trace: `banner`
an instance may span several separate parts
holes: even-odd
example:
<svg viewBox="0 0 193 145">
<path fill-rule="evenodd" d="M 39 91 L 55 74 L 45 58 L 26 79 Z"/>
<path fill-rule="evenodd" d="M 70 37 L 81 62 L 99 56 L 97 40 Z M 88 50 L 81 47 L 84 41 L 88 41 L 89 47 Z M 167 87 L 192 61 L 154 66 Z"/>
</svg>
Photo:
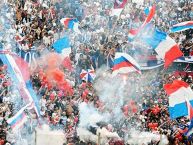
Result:
<svg viewBox="0 0 193 145">
<path fill-rule="evenodd" d="M 186 57 L 181 57 L 178 59 L 173 62 L 175 62 L 188 63 L 193 63 L 193 56 L 190 56 Z"/>
<path fill-rule="evenodd" d="M 19 48 L 18 52 L 16 53 L 27 62 L 28 62 L 29 65 L 33 64 L 37 64 L 36 59 L 38 56 L 37 51 L 32 49 L 28 51 L 25 51 Z"/>
</svg>

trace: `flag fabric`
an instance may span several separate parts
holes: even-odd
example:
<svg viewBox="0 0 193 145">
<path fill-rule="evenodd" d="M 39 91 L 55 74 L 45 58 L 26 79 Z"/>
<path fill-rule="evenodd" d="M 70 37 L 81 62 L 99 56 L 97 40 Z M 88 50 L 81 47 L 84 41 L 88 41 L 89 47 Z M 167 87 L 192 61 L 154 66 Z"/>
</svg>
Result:
<svg viewBox="0 0 193 145">
<path fill-rule="evenodd" d="M 140 29 L 144 28 L 144 26 L 150 22 L 153 18 L 155 14 L 156 10 L 156 5 L 153 5 L 153 6 L 149 8 L 149 13 L 147 17 L 144 22 L 140 28 Z"/>
<path fill-rule="evenodd" d="M 179 123 L 178 130 L 181 134 L 182 134 L 186 133 L 188 130 L 188 125 L 180 124 Z"/>
<path fill-rule="evenodd" d="M 16 61 L 15 57 L 17 57 L 11 54 L 0 54 L 0 58 L 3 62 L 3 63 L 7 65 L 8 68 L 7 69 L 13 82 L 16 84 L 18 84 L 18 90 L 19 90 L 22 97 L 28 102 L 33 102 L 34 104 L 34 110 L 35 110 L 37 115 L 39 116 L 40 114 L 39 102 L 35 93 L 33 89 L 32 84 L 29 77 L 29 72 L 26 71 L 30 69 L 28 69 L 26 64 L 22 66 L 18 65 L 20 64 L 18 57 Z M 23 64 L 24 64 L 24 62 L 20 62 Z M 25 70 L 26 72 L 25 72 L 21 70 Z"/>
<path fill-rule="evenodd" d="M 65 36 L 65 37 L 62 38 L 56 41 L 53 45 L 54 50 L 58 53 L 65 57 L 68 57 L 71 52 L 71 48 L 69 38 Z"/>
<path fill-rule="evenodd" d="M 193 108 L 188 99 L 186 99 L 186 102 L 188 110 L 188 116 L 189 120 L 192 120 L 193 118 Z"/>
<path fill-rule="evenodd" d="M 115 55 L 113 70 L 113 75 L 122 74 L 126 74 L 130 72 L 136 72 L 141 73 L 139 64 L 129 55 L 125 53 L 121 53 L 117 52 Z"/>
<path fill-rule="evenodd" d="M 115 16 L 119 17 L 123 10 L 124 9 L 112 9 L 111 12 L 110 16 L 111 14 L 111 16 Z"/>
<path fill-rule="evenodd" d="M 12 117 L 7 120 L 7 122 L 11 127 L 13 131 L 14 131 L 22 127 L 23 125 L 27 120 L 27 116 L 25 112 L 26 109 L 31 109 L 35 106 L 32 105 L 34 105 L 32 101 L 31 103 L 28 104 L 22 108 Z"/>
<path fill-rule="evenodd" d="M 127 0 L 115 0 L 114 5 L 114 9 L 123 9 L 127 3 Z"/>
<path fill-rule="evenodd" d="M 7 122 L 11 127 L 13 131 L 18 129 L 22 127 L 25 122 L 27 121 L 27 117 L 24 111 L 22 112 L 18 112 L 17 114 L 7 121 Z"/>
<path fill-rule="evenodd" d="M 131 29 L 129 32 L 129 39 L 132 38 L 136 37 L 143 28 L 149 23 L 150 23 L 154 16 L 156 11 L 156 7 L 154 4 L 153 6 L 149 8 L 149 12 L 147 17 L 143 23 L 139 28 L 134 30 L 135 29 Z"/>
<path fill-rule="evenodd" d="M 188 131 L 184 134 L 189 137 L 188 138 L 188 139 L 192 138 L 193 130 L 193 119 L 192 119 L 189 126 Z"/>
<path fill-rule="evenodd" d="M 160 42 L 161 44 L 161 41 L 166 40 L 167 34 L 164 32 L 158 31 L 160 30 L 155 29 L 154 31 L 153 29 L 153 33 L 151 30 L 148 30 L 152 32 L 147 34 L 148 35 L 142 36 L 142 40 L 154 49 L 159 45 Z"/>
<path fill-rule="evenodd" d="M 62 18 L 60 21 L 66 28 L 71 29 L 78 33 L 80 33 L 80 30 L 78 29 L 79 23 L 77 19 L 75 18 Z"/>
<path fill-rule="evenodd" d="M 86 81 L 87 82 L 92 82 L 93 81 L 95 77 L 95 73 L 94 70 L 89 69 L 85 70 L 83 69 L 81 73 L 80 72 L 80 77 L 81 79 Z"/>
<path fill-rule="evenodd" d="M 23 60 L 25 59 L 23 59 L 17 55 L 12 55 L 12 56 L 14 59 L 18 67 L 21 72 L 21 76 L 23 77 L 24 81 L 28 81 L 30 79 L 30 75 L 28 63 L 25 61 Z"/>
<path fill-rule="evenodd" d="M 129 41 L 133 41 L 138 32 L 139 31 L 135 29 L 131 29 L 129 30 L 128 39 Z"/>
<path fill-rule="evenodd" d="M 165 62 L 164 67 L 166 68 L 175 60 L 183 56 L 183 54 L 180 49 L 178 44 L 170 37 L 165 33 L 158 30 L 155 30 L 152 35 L 153 36 L 148 36 L 145 38 L 143 38 L 143 41 L 153 48 L 157 53 L 159 57 L 163 59 Z"/>
<path fill-rule="evenodd" d="M 187 57 L 181 57 L 175 60 L 175 62 L 189 63 L 193 63 L 193 56 L 189 56 Z"/>
<path fill-rule="evenodd" d="M 20 34 L 16 34 L 15 39 L 17 42 L 20 42 L 24 40 L 25 38 L 25 36 L 21 36 Z"/>
<path fill-rule="evenodd" d="M 127 3 L 127 0 L 115 0 L 114 3 L 114 8 L 112 9 L 111 16 L 115 16 L 119 17 L 124 8 Z"/>
<path fill-rule="evenodd" d="M 193 29 L 193 21 L 187 21 L 185 22 L 179 23 L 175 25 L 173 25 L 173 26 L 170 30 L 171 33 L 179 32 L 184 31 L 189 29 Z"/>
<path fill-rule="evenodd" d="M 165 40 L 161 41 L 161 43 L 159 43 L 159 44 L 155 49 L 155 50 L 160 58 L 164 59 L 165 62 L 164 67 L 166 68 L 170 66 L 168 65 L 171 65 L 173 61 L 182 56 L 183 56 L 183 54 L 180 49 L 179 46 L 173 39 L 168 36 L 167 36 Z"/>
<path fill-rule="evenodd" d="M 186 82 L 179 80 L 174 80 L 172 84 L 166 84 L 165 83 L 164 88 L 166 92 L 169 97 L 169 108 L 170 118 L 173 119 L 183 116 L 189 115 L 188 114 L 188 109 L 186 103 L 186 99 L 189 100 L 191 105 L 193 105 L 193 92 L 190 87 Z"/>
<path fill-rule="evenodd" d="M 142 71 L 143 70 L 149 70 L 157 68 L 163 66 L 164 64 L 163 60 L 157 57 L 157 55 L 147 55 L 149 56 L 144 55 L 140 55 L 135 57 L 139 58 L 138 64 L 140 65 Z"/>
<path fill-rule="evenodd" d="M 144 9 L 145 16 L 146 15 L 148 15 L 150 11 L 150 9 L 148 7 Z"/>
</svg>

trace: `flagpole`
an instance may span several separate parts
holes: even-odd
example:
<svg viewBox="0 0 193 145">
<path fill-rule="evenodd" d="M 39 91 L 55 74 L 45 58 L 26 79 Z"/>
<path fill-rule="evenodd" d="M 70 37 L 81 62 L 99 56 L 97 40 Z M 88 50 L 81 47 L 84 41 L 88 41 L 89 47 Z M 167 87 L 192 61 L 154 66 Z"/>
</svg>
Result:
<svg viewBox="0 0 193 145">
<path fill-rule="evenodd" d="M 97 139 L 98 144 L 96 145 L 101 145 L 100 142 L 101 138 L 101 134 L 99 132 L 98 137 L 98 141 Z"/>
<path fill-rule="evenodd" d="M 120 18 L 125 9 L 129 2 L 129 0 L 127 0 L 127 2 L 124 6 L 124 7 L 121 12 L 114 25 L 112 31 L 113 34 L 116 26 L 116 25 Z"/>
<path fill-rule="evenodd" d="M 37 131 L 35 127 L 35 145 L 37 145 Z"/>
<path fill-rule="evenodd" d="M 114 25 L 113 24 L 112 33 L 113 34 L 118 21 L 120 18 L 122 14 L 129 2 L 129 0 L 127 0 L 127 2 L 124 6 L 124 7 L 121 12 Z M 106 41 L 109 37 L 110 31 L 109 29 L 108 36 L 106 37 Z"/>
</svg>

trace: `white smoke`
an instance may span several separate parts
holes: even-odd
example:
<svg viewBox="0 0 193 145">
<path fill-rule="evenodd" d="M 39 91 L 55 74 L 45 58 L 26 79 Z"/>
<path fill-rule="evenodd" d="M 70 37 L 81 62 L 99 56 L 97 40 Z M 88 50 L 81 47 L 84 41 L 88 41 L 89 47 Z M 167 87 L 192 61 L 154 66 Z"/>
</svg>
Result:
<svg viewBox="0 0 193 145">
<path fill-rule="evenodd" d="M 106 120 L 105 116 L 104 116 L 95 109 L 97 108 L 94 108 L 94 106 L 90 104 L 87 104 L 83 102 L 84 103 L 79 104 L 79 108 L 80 116 L 79 121 L 80 119 L 79 127 L 87 127 L 89 125 L 94 125 L 98 122 Z"/>
<path fill-rule="evenodd" d="M 130 137 L 128 141 L 126 142 L 129 144 L 133 144 L 142 145 L 140 144 L 148 145 L 148 143 L 154 142 L 158 143 L 159 141 L 159 145 L 167 145 L 169 141 L 168 140 L 166 136 L 164 135 L 156 134 L 148 132 L 141 132 L 133 130 L 130 135 Z"/>
<path fill-rule="evenodd" d="M 85 142 L 89 142 L 89 141 L 97 143 L 98 136 L 96 135 L 95 135 L 86 129 L 84 128 L 77 128 L 77 134 L 79 137 L 81 141 Z"/>
<path fill-rule="evenodd" d="M 100 100 L 105 104 L 105 111 L 108 115 L 109 113 L 111 114 L 109 117 L 110 120 L 115 119 L 118 121 L 122 119 L 123 118 L 123 114 L 121 109 L 124 104 L 124 98 L 126 97 L 124 93 L 125 83 L 123 83 L 123 79 L 114 77 L 114 79 L 107 71 L 106 73 L 104 69 L 101 69 L 97 71 L 97 75 L 98 77 L 96 80 L 94 84 L 94 87 L 98 95 Z"/>
</svg>

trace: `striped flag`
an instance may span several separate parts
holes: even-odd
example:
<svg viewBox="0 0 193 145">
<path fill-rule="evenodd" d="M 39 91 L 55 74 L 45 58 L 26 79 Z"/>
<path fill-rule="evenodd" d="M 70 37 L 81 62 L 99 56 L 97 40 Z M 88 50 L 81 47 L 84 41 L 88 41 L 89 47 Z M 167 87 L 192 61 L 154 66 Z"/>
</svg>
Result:
<svg viewBox="0 0 193 145">
<path fill-rule="evenodd" d="M 153 5 L 153 6 L 149 8 L 149 13 L 147 17 L 144 22 L 140 28 L 140 29 L 144 28 L 144 26 L 150 22 L 153 18 L 155 14 L 156 10 L 156 5 Z"/>
<path fill-rule="evenodd" d="M 33 89 L 32 84 L 29 77 L 29 72 L 26 72 L 30 70 L 27 67 L 28 65 L 24 63 L 28 63 L 21 60 L 19 60 L 23 58 L 17 58 L 19 57 L 11 54 L 0 54 L 0 58 L 3 62 L 3 63 L 7 65 L 8 69 L 7 69 L 13 82 L 16 84 L 18 84 L 18 88 L 22 97 L 28 102 L 33 102 L 34 104 L 34 108 L 36 112 L 37 115 L 40 116 L 40 111 L 39 102 L 35 93 Z M 21 63 L 24 65 L 19 65 Z M 24 70 L 26 71 L 23 71 Z"/>
<path fill-rule="evenodd" d="M 78 27 L 79 27 L 79 23 L 77 19 L 75 18 L 62 18 L 60 21 L 66 28 L 71 29 L 75 32 L 78 33 L 80 33 L 80 31 Z"/>
<path fill-rule="evenodd" d="M 192 120 L 193 118 L 193 108 L 188 99 L 186 99 L 186 102 L 188 110 L 188 116 L 189 120 Z"/>
<path fill-rule="evenodd" d="M 179 62 L 186 63 L 190 64 L 188 63 L 193 63 L 193 56 L 183 57 L 185 56 L 181 57 L 175 60 L 174 62 Z"/>
<path fill-rule="evenodd" d="M 169 108 L 170 118 L 173 119 L 183 116 L 189 115 L 186 103 L 186 98 L 189 102 L 190 100 L 190 104 L 193 105 L 193 92 L 190 87 L 186 82 L 179 80 L 174 80 L 172 84 L 166 84 L 165 83 L 164 88 L 166 92 L 169 97 Z"/>
<path fill-rule="evenodd" d="M 193 29 L 193 21 L 187 21 L 185 22 L 179 23 L 175 25 L 173 25 L 173 26 L 170 30 L 171 33 L 179 32 L 184 31 L 189 29 Z"/>
<path fill-rule="evenodd" d="M 112 10 L 111 16 L 115 16 L 119 17 L 120 15 L 127 3 L 127 0 L 115 0 L 114 3 L 114 8 Z"/>
<path fill-rule="evenodd" d="M 130 72 L 136 72 L 141 73 L 140 69 L 141 71 L 140 67 L 136 61 L 129 55 L 125 53 L 116 53 L 115 56 L 113 70 L 113 76 L 117 75 L 118 74 L 126 74 Z"/>
<path fill-rule="evenodd" d="M 166 68 L 170 65 L 171 65 L 173 61 L 174 61 L 182 56 L 183 56 L 183 54 L 180 49 L 178 44 L 170 37 L 165 33 L 158 30 L 155 30 L 151 36 L 146 36 L 143 38 L 142 38 L 144 42 L 148 44 L 150 46 L 157 52 L 158 56 L 164 60 L 165 62 L 164 67 Z"/>
<path fill-rule="evenodd" d="M 34 106 L 33 102 L 31 102 L 25 106 L 18 111 L 15 115 L 7 120 L 7 122 L 11 127 L 13 131 L 15 131 L 21 128 L 27 120 L 27 116 L 25 112 L 26 109 L 30 110 L 30 108 L 31 110 Z"/>
<path fill-rule="evenodd" d="M 136 36 L 138 32 L 138 30 L 136 29 L 131 29 L 129 30 L 128 39 L 129 41 L 133 41 Z"/>
</svg>

